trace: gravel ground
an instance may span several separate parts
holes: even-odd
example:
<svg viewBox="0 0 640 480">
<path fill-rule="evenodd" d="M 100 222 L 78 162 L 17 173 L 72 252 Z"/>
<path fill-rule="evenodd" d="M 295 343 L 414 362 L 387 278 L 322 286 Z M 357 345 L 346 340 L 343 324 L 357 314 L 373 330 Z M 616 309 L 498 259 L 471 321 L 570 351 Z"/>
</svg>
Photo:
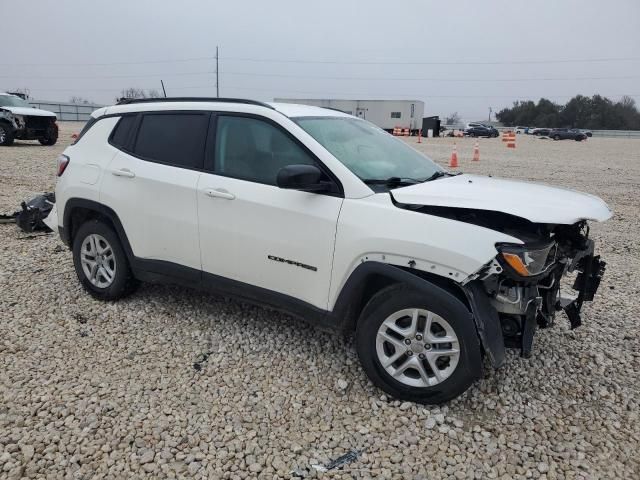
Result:
<svg viewBox="0 0 640 480">
<path fill-rule="evenodd" d="M 359 367 L 352 340 L 320 332 L 278 313 L 176 287 L 144 285 L 134 296 L 117 303 L 97 303 L 81 290 L 73 271 L 71 255 L 54 235 L 27 237 L 11 225 L 0 225 L 0 478 L 288 478 L 294 475 L 329 478 L 550 478 L 640 478 L 639 388 L 640 384 L 639 296 L 640 254 L 640 141 L 616 139 L 556 142 L 519 136 L 517 150 L 507 150 L 499 140 L 480 140 L 481 162 L 470 164 L 473 140 L 457 140 L 461 170 L 540 181 L 584 190 L 603 197 L 615 211 L 614 219 L 591 230 L 609 267 L 595 302 L 584 307 L 584 326 L 572 332 L 561 317 L 555 328 L 538 333 L 531 360 L 509 355 L 507 366 L 499 371 L 486 370 L 485 377 L 461 397 L 439 408 L 392 401 L 371 385 Z M 63 123 L 61 142 L 53 148 L 26 141 L 0 150 L 0 212 L 13 212 L 21 200 L 54 187 L 55 158 L 81 126 Z M 406 141 L 445 164 L 454 140 L 432 138 L 417 146 L 415 137 Z M 341 469 L 319 474 L 311 465 L 334 459 L 353 449 L 366 449 L 358 459 Z"/>
</svg>

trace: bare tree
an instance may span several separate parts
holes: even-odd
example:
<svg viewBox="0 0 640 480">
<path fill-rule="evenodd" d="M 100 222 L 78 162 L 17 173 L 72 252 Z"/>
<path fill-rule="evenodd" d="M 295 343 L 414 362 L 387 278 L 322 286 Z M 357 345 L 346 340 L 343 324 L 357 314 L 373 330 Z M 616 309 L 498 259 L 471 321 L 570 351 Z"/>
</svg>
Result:
<svg viewBox="0 0 640 480">
<path fill-rule="evenodd" d="M 79 96 L 72 96 L 69 101 L 72 103 L 77 104 L 89 104 L 92 102 L 87 99 L 83 97 Z"/>
<path fill-rule="evenodd" d="M 133 99 L 146 98 L 146 93 L 143 89 L 132 87 L 121 90 L 120 96 L 115 100 L 118 101 L 124 99 Z"/>
<path fill-rule="evenodd" d="M 458 113 L 459 112 L 453 112 L 445 118 L 445 124 L 448 125 L 457 125 L 460 123 L 461 119 Z"/>
<path fill-rule="evenodd" d="M 125 99 L 133 99 L 156 98 L 160 98 L 164 96 L 160 93 L 157 89 L 149 89 L 145 91 L 144 89 L 134 87 L 130 87 L 125 89 L 121 90 L 120 97 L 116 98 L 116 102 Z"/>
</svg>

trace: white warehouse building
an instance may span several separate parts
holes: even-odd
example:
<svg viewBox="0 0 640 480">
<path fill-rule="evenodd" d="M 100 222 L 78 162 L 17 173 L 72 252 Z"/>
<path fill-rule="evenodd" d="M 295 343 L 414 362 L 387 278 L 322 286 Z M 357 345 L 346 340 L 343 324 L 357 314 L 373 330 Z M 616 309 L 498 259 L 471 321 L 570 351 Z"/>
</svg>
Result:
<svg viewBox="0 0 640 480">
<path fill-rule="evenodd" d="M 302 104 L 334 109 L 362 118 L 386 130 L 391 131 L 396 127 L 409 128 L 414 135 L 422 127 L 422 121 L 424 113 L 424 102 L 416 100 L 350 100 L 328 99 L 309 99 L 275 98 L 274 102 Z"/>
</svg>

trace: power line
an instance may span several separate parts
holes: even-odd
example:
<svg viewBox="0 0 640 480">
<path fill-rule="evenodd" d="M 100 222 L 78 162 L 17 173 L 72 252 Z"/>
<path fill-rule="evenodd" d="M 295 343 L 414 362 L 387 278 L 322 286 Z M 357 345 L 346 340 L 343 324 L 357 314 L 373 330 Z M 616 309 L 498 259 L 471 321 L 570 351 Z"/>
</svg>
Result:
<svg viewBox="0 0 640 480">
<path fill-rule="evenodd" d="M 363 65 L 500 65 L 523 64 L 547 64 L 570 63 L 590 63 L 617 62 L 640 61 L 640 57 L 621 57 L 599 58 L 571 59 L 527 60 L 468 61 L 457 60 L 437 61 L 362 61 L 340 60 L 312 60 L 290 59 L 237 57 L 224 57 L 224 60 L 237 61 L 271 63 L 293 63 L 316 64 L 340 64 Z M 78 63 L 0 63 L 0 66 L 51 66 L 70 67 L 132 65 L 153 64 L 180 63 L 198 61 L 210 61 L 215 60 L 215 56 L 162 59 L 116 62 Z"/>
<path fill-rule="evenodd" d="M 533 95 L 529 94 L 521 95 L 462 95 L 458 94 L 452 95 L 432 95 L 424 92 L 420 93 L 400 94 L 396 93 L 388 94 L 379 94 L 363 95 L 357 92 L 336 92 L 328 93 L 325 91 L 312 91 L 290 90 L 287 89 L 287 93 L 279 96 L 286 96 L 290 94 L 301 94 L 316 95 L 328 97 L 342 95 L 372 97 L 383 97 L 391 99 L 395 97 L 428 98 L 438 99 L 474 98 L 522 99 L 535 98 L 571 98 L 579 94 L 557 95 Z M 50 91 L 71 92 L 75 91 L 88 92 L 118 92 L 122 87 L 104 88 L 45 88 L 29 88 L 33 91 Z M 172 90 L 176 90 L 215 89 L 215 85 L 207 85 L 170 86 Z M 277 89 L 270 89 L 230 86 L 227 88 L 240 91 L 277 92 Z M 624 96 L 635 97 L 640 97 L 640 94 L 618 93 L 600 93 L 600 95 L 611 97 L 620 97 Z M 156 87 L 150 86 L 145 89 L 152 89 Z"/>
<path fill-rule="evenodd" d="M 358 61 L 336 60 L 312 60 L 261 58 L 233 57 L 225 57 L 225 60 L 234 61 L 259 62 L 270 63 L 292 63 L 315 64 L 339 64 L 362 65 L 489 65 L 536 64 L 579 63 L 595 63 L 606 62 L 629 61 L 639 61 L 640 57 L 597 58 L 585 59 L 566 59 L 544 60 L 522 60 L 500 61 L 460 61 L 456 60 L 444 61 Z"/>
<path fill-rule="evenodd" d="M 81 76 L 75 75 L 68 76 L 68 75 L 63 76 L 45 75 L 38 76 L 28 75 L 0 75 L 0 78 L 22 78 L 35 79 L 33 78 L 42 79 L 90 79 L 113 78 L 145 78 L 150 77 L 173 76 L 193 76 L 213 74 L 216 72 L 210 71 L 201 71 L 197 72 L 166 73 L 161 72 L 150 74 L 130 74 L 108 75 L 85 75 Z"/>
<path fill-rule="evenodd" d="M 0 66 L 104 66 L 127 65 L 152 64 L 177 63 L 196 61 L 209 61 L 214 59 L 216 57 L 195 57 L 193 58 L 171 59 L 157 60 L 135 61 L 120 62 L 100 63 L 35 63 L 2 63 Z"/>
<path fill-rule="evenodd" d="M 242 72 L 228 72 L 226 71 L 222 74 L 233 76 L 261 76 L 270 77 L 293 78 L 328 79 L 332 80 L 385 81 L 435 81 L 458 82 L 509 82 L 532 81 L 559 81 L 590 80 L 607 80 L 616 79 L 616 80 L 640 78 L 640 75 L 620 76 L 582 77 L 553 77 L 541 78 L 537 77 L 523 78 L 495 78 L 491 79 L 473 78 L 398 78 L 372 77 L 327 76 L 309 75 L 281 74 L 264 73 Z"/>
</svg>

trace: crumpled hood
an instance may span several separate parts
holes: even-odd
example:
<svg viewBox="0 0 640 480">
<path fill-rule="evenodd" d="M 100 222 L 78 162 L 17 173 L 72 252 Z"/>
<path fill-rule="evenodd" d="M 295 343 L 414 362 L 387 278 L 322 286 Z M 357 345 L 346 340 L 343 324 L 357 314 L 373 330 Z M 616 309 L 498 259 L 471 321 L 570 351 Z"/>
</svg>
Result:
<svg viewBox="0 0 640 480">
<path fill-rule="evenodd" d="M 572 224 L 582 220 L 604 221 L 611 217 L 612 213 L 605 202 L 598 197 L 568 189 L 521 181 L 508 180 L 476 175 L 463 174 L 391 190 L 394 199 L 399 203 L 430 206 L 441 206 L 496 211 L 521 217 L 535 223 Z"/>
<path fill-rule="evenodd" d="M 37 116 L 56 117 L 56 115 L 52 112 L 35 108 L 22 107 L 8 106 L 2 106 L 0 108 L 11 111 L 14 115 L 33 116 Z"/>
</svg>

